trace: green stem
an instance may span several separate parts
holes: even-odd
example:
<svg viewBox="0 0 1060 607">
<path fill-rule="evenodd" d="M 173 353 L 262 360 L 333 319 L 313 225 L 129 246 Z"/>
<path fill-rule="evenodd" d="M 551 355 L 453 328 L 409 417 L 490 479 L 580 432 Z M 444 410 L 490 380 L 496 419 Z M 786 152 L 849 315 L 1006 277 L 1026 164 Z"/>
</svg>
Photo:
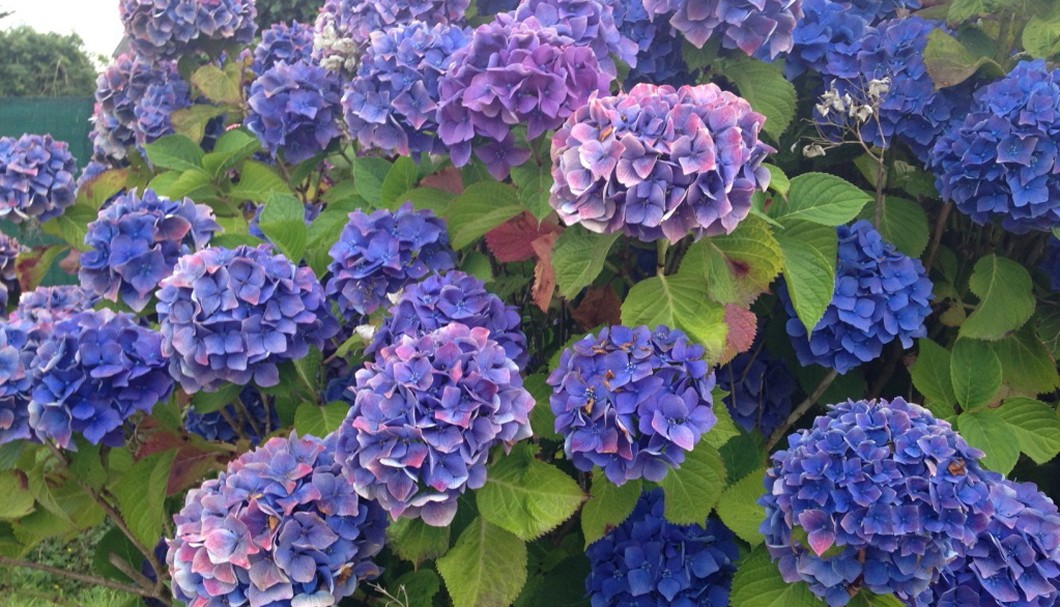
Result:
<svg viewBox="0 0 1060 607">
<path fill-rule="evenodd" d="M 667 254 L 670 244 L 666 238 L 662 238 L 657 241 L 657 274 L 661 276 L 665 275 L 666 267 Z"/>
<path fill-rule="evenodd" d="M 830 370 L 822 379 L 818 385 L 808 397 L 796 407 L 781 426 L 779 426 L 769 438 L 765 446 L 765 452 L 768 454 L 780 441 L 788 432 L 793 425 L 817 402 L 828 388 L 834 381 L 838 375 L 837 370 Z"/>
</svg>

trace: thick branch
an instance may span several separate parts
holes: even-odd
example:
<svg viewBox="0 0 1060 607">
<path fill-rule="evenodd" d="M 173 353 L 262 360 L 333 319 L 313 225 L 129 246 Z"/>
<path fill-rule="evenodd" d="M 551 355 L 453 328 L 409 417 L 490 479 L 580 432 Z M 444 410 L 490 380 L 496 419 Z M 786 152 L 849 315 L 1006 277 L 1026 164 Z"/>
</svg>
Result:
<svg viewBox="0 0 1060 607">
<path fill-rule="evenodd" d="M 810 395 L 796 407 L 781 426 L 779 426 L 769 438 L 765 446 L 765 449 L 767 453 L 773 449 L 788 432 L 793 425 L 817 402 L 828 388 L 834 381 L 838 375 L 837 370 L 830 370 L 823 378 Z"/>
</svg>

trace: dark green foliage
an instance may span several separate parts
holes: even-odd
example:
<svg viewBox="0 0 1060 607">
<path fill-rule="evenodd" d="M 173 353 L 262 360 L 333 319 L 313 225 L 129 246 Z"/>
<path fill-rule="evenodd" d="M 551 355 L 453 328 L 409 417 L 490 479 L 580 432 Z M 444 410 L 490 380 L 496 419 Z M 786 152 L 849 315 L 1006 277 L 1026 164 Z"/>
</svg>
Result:
<svg viewBox="0 0 1060 607">
<path fill-rule="evenodd" d="M 256 4 L 258 15 L 258 23 L 260 28 L 264 29 L 275 23 L 296 21 L 304 23 L 313 23 L 322 4 L 322 0 L 259 0 Z"/>
<path fill-rule="evenodd" d="M 0 97 L 42 96 L 47 97 L 74 96 L 91 96 L 95 86 L 96 70 L 84 48 L 83 42 L 76 34 L 64 35 L 37 32 L 31 28 L 23 26 L 0 32 Z"/>
</svg>

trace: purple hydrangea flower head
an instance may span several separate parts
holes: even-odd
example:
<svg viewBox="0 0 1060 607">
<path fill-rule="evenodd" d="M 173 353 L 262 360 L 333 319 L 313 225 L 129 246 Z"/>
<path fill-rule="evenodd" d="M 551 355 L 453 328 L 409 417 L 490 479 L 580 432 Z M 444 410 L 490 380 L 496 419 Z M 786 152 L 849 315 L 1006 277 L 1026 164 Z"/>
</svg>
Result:
<svg viewBox="0 0 1060 607">
<path fill-rule="evenodd" d="M 553 179 L 550 203 L 567 225 L 579 223 L 593 232 L 612 233 L 620 231 L 647 242 L 664 237 L 674 243 L 692 232 L 696 237 L 731 233 L 750 211 L 753 192 L 766 188 L 770 176 L 761 163 L 774 150 L 757 138 L 765 117 L 752 111 L 748 102 L 711 84 L 678 88 L 639 84 L 628 93 L 594 98 L 573 113 L 556 133 L 552 141 Z"/>
<path fill-rule="evenodd" d="M 484 327 L 471 328 L 455 322 L 423 336 L 401 336 L 394 345 L 383 348 L 372 361 L 356 373 L 355 402 L 337 434 L 336 458 L 342 463 L 344 475 L 362 497 L 375 500 L 393 517 L 420 518 L 431 526 L 447 526 L 456 514 L 458 497 L 467 489 L 479 489 L 486 480 L 486 463 L 490 450 L 499 444 L 508 448 L 531 434 L 528 416 L 535 400 L 523 387 L 518 368 Z"/>
<path fill-rule="evenodd" d="M 149 58 L 164 58 L 171 59 L 200 51 L 213 51 L 225 44 L 250 44 L 256 32 L 256 11 L 253 0 L 121 0 L 119 7 L 121 20 L 133 49 L 138 55 Z"/>
<path fill-rule="evenodd" d="M 137 121 L 135 130 L 137 143 L 142 146 L 174 132 L 171 119 L 173 113 L 177 110 L 191 106 L 190 91 L 188 84 L 180 78 L 150 84 L 144 91 L 143 96 L 136 105 L 135 110 Z"/>
<path fill-rule="evenodd" d="M 75 160 L 69 151 L 67 143 L 55 140 L 49 135 L 26 134 L 18 138 L 0 137 L 0 217 L 18 223 L 33 219 L 43 222 L 62 214 L 65 209 L 74 203 L 76 194 L 76 184 L 74 176 L 77 170 Z"/>
<path fill-rule="evenodd" d="M 244 605 L 251 607 L 334 605 L 354 592 L 360 582 L 375 579 L 382 571 L 372 560 L 385 544 L 386 513 L 374 503 L 359 498 L 341 476 L 335 457 L 334 439 L 292 435 L 289 439 L 273 437 L 262 446 L 232 461 L 223 473 L 187 494 L 183 509 L 174 517 L 176 536 L 168 541 L 167 565 L 172 576 L 174 597 L 189 606 Z"/>
<path fill-rule="evenodd" d="M 86 289 L 110 301 L 122 300 L 136 312 L 144 309 L 161 280 L 171 274 L 179 257 L 204 248 L 214 234 L 220 230 L 209 206 L 192 203 L 191 199 L 173 200 L 158 196 L 153 190 L 145 189 L 141 197 L 134 190 L 120 195 L 100 211 L 97 220 L 89 224 L 85 239 L 89 250 L 82 254 L 79 278 Z"/>
<path fill-rule="evenodd" d="M 642 494 L 630 517 L 585 550 L 592 569 L 586 580 L 586 588 L 592 607 L 605 607 L 635 605 L 639 607 L 704 606 L 723 606 L 729 604 L 729 593 L 739 554 L 734 534 L 716 519 L 711 518 L 702 525 L 681 526 L 668 522 L 664 516 L 664 497 L 661 488 Z"/>
<path fill-rule="evenodd" d="M 18 306 L 11 314 L 11 321 L 26 321 L 40 329 L 50 331 L 55 324 L 91 308 L 97 302 L 97 297 L 79 286 L 40 287 L 21 295 Z"/>
<path fill-rule="evenodd" d="M 239 385 L 255 384 L 262 387 L 276 386 L 279 381 L 278 363 L 304 358 L 311 346 L 319 348 L 338 331 L 338 324 L 330 313 L 323 289 L 310 268 L 296 266 L 284 256 L 272 253 L 267 244 L 255 248 L 244 246 L 233 249 L 211 247 L 179 258 L 171 275 L 160 282 L 157 308 L 163 340 L 163 353 L 170 361 L 170 373 L 179 381 L 186 392 L 215 391 L 227 382 Z"/>
<path fill-rule="evenodd" d="M 969 446 L 946 421 L 937 420 L 928 410 L 899 398 L 889 401 L 850 401 L 832 406 L 827 413 L 815 419 L 811 428 L 789 435 L 787 449 L 775 452 L 765 478 L 766 493 L 759 501 L 767 513 L 760 530 L 785 582 L 806 581 L 814 593 L 824 598 L 830 607 L 846 605 L 861 588 L 880 595 L 893 593 L 905 600 L 922 594 L 959 549 L 972 546 L 987 526 L 994 509 L 990 497 L 991 475 L 979 466 L 984 453 Z"/>
<path fill-rule="evenodd" d="M 475 277 L 459 271 L 451 271 L 441 275 L 435 274 L 406 288 L 388 314 L 366 351 L 366 355 L 372 355 L 384 347 L 394 345 L 402 335 L 418 336 L 441 328 L 453 322 L 472 327 L 484 327 L 490 330 L 490 338 L 503 347 L 507 356 L 522 370 L 529 361 L 525 336 L 520 327 L 520 315 L 515 307 L 506 305 L 498 296 L 487 291 L 483 282 Z"/>
<path fill-rule="evenodd" d="M 29 399 L 34 386 L 32 370 L 32 362 L 39 344 L 40 333 L 30 321 L 0 321 L 0 445 L 19 440 L 34 439 L 29 423 Z"/>
<path fill-rule="evenodd" d="M 793 43 L 791 51 L 785 56 L 785 75 L 791 80 L 809 69 L 835 78 L 846 79 L 856 79 L 859 72 L 857 56 L 870 19 L 865 15 L 853 9 L 849 3 L 830 0 L 803 0 L 804 17 L 798 22 L 793 32 Z M 770 59 L 764 49 L 760 49 L 756 57 L 766 60 Z"/>
<path fill-rule="evenodd" d="M 275 24 L 261 33 L 261 40 L 255 48 L 253 54 L 252 71 L 259 76 L 281 61 L 289 65 L 301 62 L 310 62 L 312 58 L 313 41 L 314 37 L 313 27 L 296 21 L 290 24 L 282 23 Z"/>
<path fill-rule="evenodd" d="M 1039 269 L 1049 278 L 1049 288 L 1055 292 L 1060 291 L 1060 239 L 1054 236 L 1048 239 L 1046 246 L 1045 253 L 1038 265 Z"/>
<path fill-rule="evenodd" d="M 169 397 L 174 382 L 166 371 L 166 361 L 162 354 L 161 335 L 138 324 L 132 315 L 102 310 L 82 312 L 55 324 L 53 331 L 42 337 L 32 364 L 34 386 L 28 408 L 29 424 L 38 439 L 53 442 L 64 449 L 70 445 L 73 432 L 81 435 L 91 443 L 119 446 L 124 442 L 122 427 L 125 421 L 137 412 L 149 413 L 158 402 Z"/>
<path fill-rule="evenodd" d="M 356 76 L 346 86 L 342 102 L 346 123 L 350 132 L 363 146 L 401 154 L 443 153 L 445 148 L 437 137 L 436 113 L 439 99 L 439 80 L 451 66 L 454 52 L 468 43 L 468 32 L 460 26 L 442 25 L 429 26 L 421 21 L 394 26 L 373 34 L 361 57 Z"/>
<path fill-rule="evenodd" d="M 625 37 L 618 29 L 614 0 L 521 0 L 511 16 L 516 20 L 522 21 L 532 16 L 544 27 L 553 27 L 562 35 L 571 39 L 575 45 L 590 47 L 595 53 L 602 69 L 606 70 L 613 76 L 617 74 L 617 68 L 611 57 L 613 55 L 632 67 L 636 67 L 638 47 L 635 41 Z"/>
<path fill-rule="evenodd" d="M 936 176 L 936 186 L 944 198 L 955 203 L 956 208 L 980 225 L 1000 218 L 1005 229 L 1019 233 L 1035 230 L 1047 231 L 1060 225 L 1060 162 L 1057 151 L 1060 141 L 1060 68 L 1050 70 L 1042 60 L 1020 62 L 1006 77 L 976 91 L 971 111 L 942 136 L 933 149 L 931 167 Z"/>
<path fill-rule="evenodd" d="M 621 35 L 636 45 L 636 66 L 631 66 L 625 81 L 625 88 L 630 89 L 636 84 L 643 82 L 658 84 L 680 85 L 691 80 L 690 70 L 683 56 L 681 38 L 672 34 L 672 27 L 661 21 L 654 21 L 648 13 L 641 0 L 612 0 L 614 19 Z"/>
<path fill-rule="evenodd" d="M 549 402 L 556 417 L 555 430 L 565 438 L 565 453 L 579 470 L 590 472 L 595 465 L 602 468 L 610 481 L 619 486 L 632 479 L 662 480 L 670 468 L 678 468 L 686 455 L 716 423 L 711 392 L 716 378 L 705 363 L 703 347 L 689 341 L 681 331 L 660 325 L 653 331 L 643 326 L 632 328 L 621 326 L 604 327 L 597 335 L 590 334 L 562 352 L 558 367 L 549 375 L 548 382 L 554 389 Z"/>
<path fill-rule="evenodd" d="M 797 387 L 796 381 L 782 361 L 773 357 L 762 347 L 754 347 L 750 350 L 739 354 L 730 362 L 716 371 L 718 387 L 730 393 L 723 400 L 736 424 L 748 432 L 757 431 L 768 437 L 790 414 L 793 406 L 792 396 Z"/>
<path fill-rule="evenodd" d="M 287 162 L 296 163 L 306 160 L 325 149 L 341 133 L 338 126 L 341 91 L 337 78 L 322 67 L 305 61 L 290 64 L 280 61 L 262 74 L 251 84 L 248 102 L 249 109 L 245 122 L 248 129 L 255 134 L 274 158 L 281 154 Z"/>
<path fill-rule="evenodd" d="M 0 316 L 6 316 L 6 311 L 12 292 L 17 293 L 19 288 L 19 279 L 16 265 L 18 256 L 22 253 L 23 247 L 17 240 L 4 234 L 0 234 Z"/>
<path fill-rule="evenodd" d="M 529 151 L 515 145 L 511 130 L 515 125 L 526 124 L 528 141 L 535 139 L 546 131 L 559 127 L 574 110 L 584 105 L 592 93 L 605 94 L 612 78 L 601 69 L 594 51 L 588 47 L 574 45 L 572 39 L 557 32 L 554 28 L 542 26 L 536 17 L 517 20 L 504 13 L 473 31 L 470 44 L 455 53 L 452 67 L 442 78 L 439 85 L 441 98 L 438 111 L 439 135 L 457 167 L 469 162 L 473 140 L 477 135 L 490 142 L 476 147 L 476 153 L 498 180 L 507 177 L 510 168 L 521 164 L 529 158 Z"/>
<path fill-rule="evenodd" d="M 350 214 L 348 223 L 330 250 L 332 261 L 328 268 L 331 277 L 326 284 L 326 291 L 329 298 L 337 300 L 342 313 L 351 319 L 369 314 L 387 302 L 387 295 L 395 293 L 411 283 L 421 280 L 433 272 L 441 272 L 455 268 L 455 255 L 450 247 L 445 223 L 429 210 L 414 211 L 411 203 L 406 203 L 398 211 L 380 210 L 367 214 L 359 210 Z"/>
<path fill-rule="evenodd" d="M 926 336 L 925 319 L 931 313 L 932 286 L 919 259 L 911 259 L 884 241 L 879 233 L 869 222 L 862 220 L 850 226 L 838 226 L 837 231 L 839 242 L 834 295 L 822 318 L 808 335 L 802 321 L 798 319 L 786 287 L 778 291 L 789 316 L 786 327 L 800 362 L 804 365 L 817 364 L 844 373 L 879 356 L 884 346 L 897 338 L 905 348 L 911 347 L 913 338 Z"/>
<path fill-rule="evenodd" d="M 241 391 L 235 402 L 229 404 L 218 410 L 200 414 L 193 406 L 185 410 L 184 419 L 184 430 L 210 441 L 215 441 L 233 444 L 240 440 L 248 440 L 251 445 L 257 445 L 265 437 L 277 429 L 280 423 L 273 401 L 262 396 L 261 392 L 252 386 L 248 386 Z"/>
<path fill-rule="evenodd" d="M 748 55 L 753 55 L 764 47 L 768 55 L 774 57 L 791 49 L 793 41 L 792 34 L 797 22 L 802 16 L 802 0 L 644 0 L 645 7 L 652 15 L 668 15 L 670 24 L 697 48 L 701 48 L 714 35 L 720 36 L 723 48 L 738 49 Z"/>
</svg>

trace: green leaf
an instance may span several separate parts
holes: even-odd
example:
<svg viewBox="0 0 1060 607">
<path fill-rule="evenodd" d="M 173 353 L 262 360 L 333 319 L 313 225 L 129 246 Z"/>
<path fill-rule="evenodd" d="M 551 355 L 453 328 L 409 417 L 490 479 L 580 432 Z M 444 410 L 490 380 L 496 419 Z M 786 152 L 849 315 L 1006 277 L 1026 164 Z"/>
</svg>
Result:
<svg viewBox="0 0 1060 607">
<path fill-rule="evenodd" d="M 914 386 L 928 401 L 942 404 L 949 407 L 951 411 L 957 401 L 951 377 L 951 357 L 950 352 L 929 339 L 922 338 L 918 340 L 918 353 L 916 361 L 910 370 Z"/>
<path fill-rule="evenodd" d="M 731 303 L 746 307 L 766 290 L 783 267 L 783 254 L 776 238 L 766 222 L 758 217 L 748 216 L 732 234 L 701 239 L 689 248 L 681 265 L 681 273 L 694 272 L 705 279 L 711 299 L 719 303 Z"/>
<path fill-rule="evenodd" d="M 725 486 L 727 473 L 725 466 L 717 450 L 701 440 L 693 451 L 686 454 L 685 460 L 679 468 L 671 469 L 659 484 L 665 495 L 665 519 L 680 525 L 703 524 L 718 501 Z"/>
<path fill-rule="evenodd" d="M 477 493 L 477 505 L 483 518 L 525 540 L 533 540 L 553 529 L 574 515 L 586 497 L 576 482 L 569 476 L 554 466 L 534 459 L 531 449 L 524 445 L 517 445 L 509 455 L 499 460 L 489 468 L 486 483 Z"/>
<path fill-rule="evenodd" d="M 718 406 L 713 409 L 718 422 L 704 435 L 702 439 L 712 446 L 719 450 L 731 440 L 742 434 L 736 426 L 726 406 Z M 714 403 L 721 403 L 723 398 L 729 394 L 716 386 L 712 392 Z"/>
<path fill-rule="evenodd" d="M 9 520 L 18 519 L 33 511 L 35 502 L 33 495 L 23 487 L 20 473 L 12 471 L 0 472 L 0 495 L 5 496 L 0 502 L 0 520 Z"/>
<path fill-rule="evenodd" d="M 402 195 L 414 188 L 418 178 L 418 168 L 411 158 L 402 156 L 397 158 L 387 173 L 380 187 L 380 207 L 395 210 L 406 202 Z"/>
<path fill-rule="evenodd" d="M 631 480 L 620 486 L 615 485 L 599 470 L 595 470 L 589 499 L 584 505 L 581 515 L 581 524 L 586 548 L 623 522 L 632 512 L 641 495 L 642 485 L 641 480 Z"/>
<path fill-rule="evenodd" d="M 729 486 L 721 496 L 717 505 L 717 513 L 723 523 L 739 537 L 752 546 L 756 546 L 764 540 L 758 529 L 765 517 L 764 509 L 756 502 L 766 491 L 764 487 L 765 468 L 761 468 L 747 475 L 737 482 Z"/>
<path fill-rule="evenodd" d="M 718 360 L 723 350 L 728 328 L 724 321 L 724 308 L 710 300 L 705 282 L 697 276 L 679 274 L 674 276 L 655 276 L 639 282 L 630 290 L 622 306 L 621 317 L 623 325 L 632 326 L 645 325 L 652 328 L 662 325 L 683 330 L 694 341 L 705 347 L 707 360 Z"/>
<path fill-rule="evenodd" d="M 839 177 L 823 173 L 806 173 L 792 178 L 786 204 L 782 201 L 776 201 L 769 207 L 769 215 L 786 226 L 795 221 L 806 221 L 832 227 L 847 223 L 857 216 L 863 207 L 871 200 L 871 196 L 856 186 Z"/>
<path fill-rule="evenodd" d="M 1053 392 L 1060 384 L 1056 361 L 1031 326 L 1027 325 L 1013 335 L 990 344 L 1002 365 L 1004 383 L 1014 390 L 1034 396 L 1041 394 Z"/>
<path fill-rule="evenodd" d="M 823 315 L 832 298 L 835 284 L 835 270 L 837 251 L 837 236 L 834 228 L 807 222 L 793 222 L 775 236 L 784 255 L 784 275 L 788 291 L 797 314 L 808 331 L 812 331 Z"/>
<path fill-rule="evenodd" d="M 234 402 L 239 396 L 243 387 L 235 384 L 226 383 L 218 390 L 214 392 L 199 391 L 192 396 L 192 406 L 197 414 L 205 414 L 214 412 Z"/>
<path fill-rule="evenodd" d="M 450 527 L 434 527 L 426 524 L 420 519 L 401 518 L 389 524 L 387 531 L 387 545 L 403 559 L 409 561 L 418 566 L 424 562 L 445 554 L 449 547 L 450 537 Z"/>
<path fill-rule="evenodd" d="M 96 544 L 93 557 L 93 569 L 108 578 L 124 582 L 131 580 L 112 563 L 112 559 L 117 559 L 126 564 L 134 571 L 139 571 L 145 557 L 135 546 L 118 528 L 111 528 Z"/>
<path fill-rule="evenodd" d="M 962 413 L 957 419 L 957 426 L 961 435 L 966 439 L 969 444 L 984 451 L 986 455 L 983 461 L 983 465 L 1002 474 L 1009 474 L 1018 459 L 1020 450 L 1009 429 L 998 411 L 993 408 Z"/>
<path fill-rule="evenodd" d="M 912 258 L 919 258 L 926 248 L 930 237 L 927 215 L 920 204 L 901 198 L 888 196 L 885 200 L 879 230 L 885 241 L 891 243 L 902 253 Z M 860 218 L 872 221 L 875 215 L 876 201 L 872 201 L 861 211 Z"/>
<path fill-rule="evenodd" d="M 716 64 L 721 74 L 736 85 L 741 96 L 749 102 L 754 110 L 764 115 L 766 119 L 763 130 L 775 139 L 779 139 L 790 124 L 795 114 L 797 95 L 794 85 L 785 78 L 780 63 L 767 63 L 751 58 L 740 57 L 717 62 Z"/>
<path fill-rule="evenodd" d="M 495 278 L 491 261 L 488 256 L 478 251 L 471 251 L 465 254 L 459 265 L 459 269 L 467 274 L 475 277 L 486 284 L 491 283 Z"/>
<path fill-rule="evenodd" d="M 240 128 L 228 131 L 218 139 L 212 151 L 204 156 L 202 160 L 202 165 L 212 176 L 217 177 L 240 162 L 248 158 L 261 149 L 261 145 L 257 138 L 244 129 Z"/>
<path fill-rule="evenodd" d="M 1043 465 L 1055 458 L 1060 451 L 1060 420 L 1054 407 L 1033 399 L 1017 397 L 1005 400 L 1001 407 L 996 410 L 1001 419 L 1006 423 L 1010 432 L 1017 440 L 1020 450 L 1038 464 Z"/>
<path fill-rule="evenodd" d="M 184 136 L 197 143 L 201 142 L 204 137 L 206 126 L 210 121 L 224 113 L 224 109 L 216 106 L 203 104 L 195 104 L 191 106 L 174 111 L 171 116 L 171 123 L 175 133 Z"/>
<path fill-rule="evenodd" d="M 129 169 L 110 169 L 98 175 L 90 181 L 80 184 L 77 189 L 76 204 L 84 204 L 97 209 L 106 201 L 126 187 L 129 176 Z"/>
<path fill-rule="evenodd" d="M 169 475 L 177 452 L 175 449 L 150 455 L 136 462 L 115 485 L 113 491 L 118 503 L 119 511 L 128 527 L 141 543 L 146 546 L 154 546 L 162 535 L 163 520 L 167 515 L 164 505 Z"/>
<path fill-rule="evenodd" d="M 233 106 L 239 106 L 242 100 L 242 71 L 239 63 L 228 63 L 223 69 L 211 63 L 201 67 L 191 76 L 190 81 L 206 98 L 215 103 Z"/>
<path fill-rule="evenodd" d="M 978 340 L 960 338 L 954 344 L 951 356 L 950 377 L 957 402 L 966 410 L 974 409 L 991 403 L 1002 386 L 1002 371 L 1001 362 L 988 343 Z"/>
<path fill-rule="evenodd" d="M 559 441 L 563 440 L 561 436 L 555 432 L 555 417 L 551 410 L 550 399 L 552 388 L 547 383 L 547 374 L 539 373 L 528 376 L 524 381 L 524 388 L 535 398 L 535 405 L 530 414 L 530 419 L 534 437 Z"/>
<path fill-rule="evenodd" d="M 439 189 L 430 187 L 417 187 L 404 193 L 402 199 L 412 202 L 414 209 L 428 209 L 434 212 L 437 216 L 443 217 L 448 214 L 450 205 L 455 197 L 455 195 Z"/>
<path fill-rule="evenodd" d="M 586 287 L 590 286 L 602 271 L 608 254 L 613 245 L 617 240 L 620 234 L 596 234 L 578 226 L 573 226 L 564 230 L 558 237 L 553 248 L 552 264 L 555 271 L 560 294 L 567 299 L 573 299 Z"/>
<path fill-rule="evenodd" d="M 183 135 L 173 134 L 161 138 L 143 146 L 148 159 L 154 167 L 182 171 L 200 168 L 205 153 L 196 142 Z"/>
<path fill-rule="evenodd" d="M 209 174 L 201 168 L 195 168 L 183 172 L 165 188 L 156 190 L 160 194 L 172 198 L 182 198 L 187 197 L 199 200 L 215 197 L 215 189 Z"/>
<path fill-rule="evenodd" d="M 84 242 L 88 224 L 96 220 L 98 216 L 98 210 L 88 205 L 75 204 L 65 210 L 63 214 L 53 219 L 41 224 L 41 230 L 46 233 L 60 238 L 68 244 L 81 251 L 86 251 L 87 247 Z"/>
<path fill-rule="evenodd" d="M 472 184 L 453 200 L 447 219 L 453 249 L 461 249 L 481 237 L 490 230 L 522 212 L 524 208 L 519 204 L 516 191 L 512 186 L 492 181 L 485 181 Z"/>
<path fill-rule="evenodd" d="M 782 169 L 774 165 L 767 163 L 760 165 L 769 171 L 770 177 L 769 189 L 774 191 L 780 195 L 786 197 L 790 189 L 791 184 L 789 179 Z"/>
<path fill-rule="evenodd" d="M 1054 8 L 1052 15 L 1048 17 L 1032 17 L 1025 25 L 1022 36 L 1022 44 L 1027 53 L 1036 58 L 1054 59 L 1060 55 L 1060 8 Z"/>
<path fill-rule="evenodd" d="M 287 258 L 296 263 L 302 259 L 308 238 L 308 228 L 305 222 L 305 207 L 295 196 L 279 193 L 270 196 L 259 218 L 259 227 L 261 231 Z"/>
<path fill-rule="evenodd" d="M 437 573 L 430 569 L 419 569 L 405 574 L 396 580 L 395 585 L 398 590 L 390 593 L 403 602 L 399 605 L 415 606 L 424 605 L 422 606 L 434 605 L 433 600 L 440 590 L 442 582 Z"/>
<path fill-rule="evenodd" d="M 265 203 L 275 194 L 290 194 L 290 190 L 284 180 L 271 168 L 259 162 L 251 160 L 245 160 L 242 166 L 239 183 L 234 186 L 229 194 L 230 198 L 239 202 L 247 200 L 259 203 Z"/>
<path fill-rule="evenodd" d="M 549 203 L 551 188 L 554 182 L 551 175 L 551 167 L 548 163 L 544 166 L 539 165 L 535 162 L 529 162 L 511 169 L 511 180 L 517 186 L 519 202 L 537 219 L 541 220 L 548 216 L 552 209 Z"/>
<path fill-rule="evenodd" d="M 824 607 L 824 602 L 814 596 L 804 582 L 800 582 L 789 584 L 783 580 L 777 567 L 772 561 L 764 546 L 758 546 L 738 563 L 737 570 L 734 577 L 730 602 L 731 607 Z"/>
<path fill-rule="evenodd" d="M 329 253 L 330 249 L 338 239 L 343 229 L 349 221 L 347 210 L 340 208 L 334 208 L 329 205 L 310 225 L 308 229 L 304 257 L 317 276 L 323 276 L 331 259 Z"/>
<path fill-rule="evenodd" d="M 522 540 L 507 531 L 488 522 L 483 517 L 476 517 L 461 534 L 455 546 L 444 556 L 437 561 L 437 568 L 443 579 L 455 607 L 508 607 L 518 596 L 527 579 L 527 550 Z"/>
<path fill-rule="evenodd" d="M 936 88 L 940 89 L 955 86 L 967 80 L 981 67 L 985 65 L 992 65 L 1000 72 L 1004 72 L 993 60 L 988 57 L 974 55 L 957 40 L 941 29 L 934 29 L 927 35 L 927 41 L 923 54 L 924 65 Z"/>
<path fill-rule="evenodd" d="M 382 186 L 391 168 L 391 163 L 379 158 L 365 157 L 356 159 L 353 165 L 353 175 L 357 193 L 374 208 L 380 207 L 382 202 Z"/>
<path fill-rule="evenodd" d="M 969 281 L 969 288 L 980 300 L 976 309 L 961 326 L 959 336 L 994 341 L 1002 338 L 1023 326 L 1033 313 L 1035 306 L 1031 276 L 1023 266 L 1013 261 L 994 255 L 989 255 L 980 259 L 975 265 Z"/>
<path fill-rule="evenodd" d="M 340 427 L 350 409 L 350 405 L 342 401 L 336 401 L 323 406 L 307 402 L 299 405 L 295 413 L 295 429 L 301 435 L 308 435 L 323 438 Z"/>
</svg>

